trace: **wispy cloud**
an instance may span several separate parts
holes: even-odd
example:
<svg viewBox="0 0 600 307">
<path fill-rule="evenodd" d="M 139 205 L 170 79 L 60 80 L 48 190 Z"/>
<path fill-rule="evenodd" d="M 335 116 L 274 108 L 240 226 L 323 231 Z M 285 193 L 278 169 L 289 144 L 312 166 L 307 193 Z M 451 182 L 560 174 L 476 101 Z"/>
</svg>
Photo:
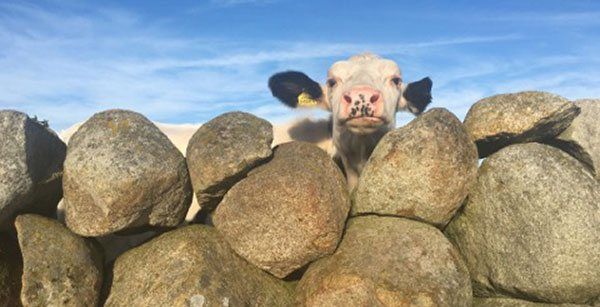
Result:
<svg viewBox="0 0 600 307">
<path fill-rule="evenodd" d="M 341 57 L 346 57 L 350 55 L 365 52 L 371 52 L 388 55 L 401 55 L 416 54 L 426 49 L 430 50 L 434 48 L 470 44 L 510 41 L 521 39 L 518 35 L 503 35 L 501 36 L 464 37 L 448 39 L 444 38 L 425 42 L 412 42 L 393 44 L 338 43 L 334 42 L 327 43 L 306 41 L 287 42 L 277 41 L 263 42 L 263 48 L 270 50 L 236 51 L 236 49 L 246 49 L 244 45 L 229 45 L 229 51 L 224 54 L 212 57 L 202 57 L 194 59 L 162 58 L 141 62 L 137 65 L 131 65 L 127 67 L 138 72 L 145 71 L 172 70 L 176 69 L 223 68 L 260 65 L 267 63 L 281 63 L 322 58 Z M 188 47 L 192 46 L 194 42 L 189 42 Z M 200 42 L 204 45 L 208 42 Z M 221 47 L 215 46 L 215 50 Z"/>
<path fill-rule="evenodd" d="M 562 12 L 558 13 L 554 12 L 542 12 L 518 12 L 507 14 L 497 14 L 493 16 L 487 16 L 485 20 L 492 21 L 526 21 L 530 23 L 547 23 L 554 24 L 597 25 L 600 21 L 600 11 L 590 11 L 568 12 Z"/>
<path fill-rule="evenodd" d="M 252 4 L 255 5 L 261 5 L 274 3 L 279 1 L 281 0 L 211 0 L 211 3 L 222 6 L 226 6 L 247 5 Z"/>
<path fill-rule="evenodd" d="M 182 37 L 173 34 L 129 11 L 120 9 L 90 9 L 74 12 L 54 10 L 30 4 L 4 3 L 0 5 L 0 82 L 0 108 L 14 108 L 49 119 L 52 126 L 59 130 L 82 120 L 101 110 L 111 108 L 128 108 L 142 113 L 154 120 L 165 122 L 203 122 L 223 112 L 236 109 L 252 112 L 277 123 L 295 116 L 290 110 L 276 102 L 269 93 L 266 84 L 271 73 L 281 69 L 301 69 L 322 82 L 328 64 L 356 53 L 371 51 L 394 59 L 400 64 L 408 79 L 415 79 L 430 74 L 434 80 L 434 100 L 436 105 L 448 107 L 461 117 L 472 103 L 486 95 L 523 88 L 539 88 L 573 96 L 600 95 L 593 84 L 599 82 L 597 47 L 592 44 L 573 52 L 540 57 L 526 54 L 515 58 L 500 55 L 488 56 L 478 49 L 528 42 L 529 37 L 519 33 L 484 35 L 441 36 L 420 41 L 389 42 L 287 41 L 275 40 L 231 41 L 218 37 Z M 233 1 L 218 1 L 222 4 L 265 3 L 270 1 Z M 324 116 L 319 112 L 310 112 L 303 115 Z"/>
</svg>

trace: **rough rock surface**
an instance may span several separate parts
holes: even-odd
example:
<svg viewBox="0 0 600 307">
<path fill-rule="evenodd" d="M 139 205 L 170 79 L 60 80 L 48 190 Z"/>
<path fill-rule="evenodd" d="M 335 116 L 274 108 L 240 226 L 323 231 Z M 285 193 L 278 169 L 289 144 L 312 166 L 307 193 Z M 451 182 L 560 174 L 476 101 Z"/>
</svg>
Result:
<svg viewBox="0 0 600 307">
<path fill-rule="evenodd" d="M 240 112 L 231 112 L 218 116 L 200 127 L 191 138 L 187 147 L 186 157 L 194 191 L 196 195 L 200 209 L 214 209 L 225 193 L 250 170 L 258 164 L 272 155 L 271 144 L 273 140 L 273 129 L 270 123 L 251 114 Z"/>
<path fill-rule="evenodd" d="M 17 111 L 3 110 L 0 115 L 0 229 L 6 229 L 12 227 L 12 222 L 17 214 L 26 212 L 47 215 L 54 215 L 56 207 L 62 196 L 61 176 L 66 152 L 66 146 L 55 133 L 35 120 L 30 118 L 25 114 Z"/>
<path fill-rule="evenodd" d="M 456 244 L 465 258 L 470 271 L 476 296 L 510 296 L 535 301 L 559 303 L 587 303 L 600 294 L 600 198 L 600 186 L 592 175 L 575 159 L 558 149 L 537 143 L 511 145 L 486 159 L 481 166 L 477 181 L 463 210 L 446 228 L 446 233 Z"/>
<path fill-rule="evenodd" d="M 477 174 L 477 149 L 471 141 L 462 124 L 453 114 L 444 109 L 432 109 L 417 118 L 407 125 L 386 134 L 375 149 L 359 180 L 352 209 L 352 215 L 371 213 L 407 217 L 424 221 L 439 226 L 447 224 L 463 202 L 468 193 L 470 187 L 475 181 Z"/>
<path fill-rule="evenodd" d="M 22 269 L 22 263 L 16 239 L 4 234 L 0 234 L 0 306 L 20 306 L 20 293 Z"/>
<path fill-rule="evenodd" d="M 311 264 L 297 286 L 297 303 L 302 306 L 470 306 L 472 298 L 470 281 L 467 269 L 458 252 L 439 230 L 427 224 L 402 218 L 390 217 L 365 216 L 350 219 L 343 239 L 335 253 Z"/>
<path fill-rule="evenodd" d="M 554 304 L 531 302 L 523 300 L 508 298 L 473 298 L 473 307 L 585 307 L 590 305 L 570 304 Z"/>
<path fill-rule="evenodd" d="M 293 271 L 322 256 L 333 253 L 341 237 L 350 205 L 346 186 L 342 173 L 327 154 L 316 146 L 302 142 L 291 142 L 275 147 L 272 161 L 251 171 L 247 177 L 231 188 L 217 208 L 213 217 L 214 224 L 237 253 L 250 262 L 278 277 L 285 277 Z"/>
<path fill-rule="evenodd" d="M 54 220 L 36 215 L 27 214 L 18 216 L 15 223 L 23 259 L 23 270 L 21 296 L 21 300 L 25 306 L 93 306 L 97 305 L 102 284 L 103 271 L 102 266 L 102 257 L 97 247 L 91 240 L 82 238 L 69 231 L 65 226 Z"/>
<path fill-rule="evenodd" d="M 147 119 L 138 113 L 122 110 L 110 110 L 96 114 L 86 121 L 70 139 L 64 169 L 63 185 L 64 189 L 65 215 L 67 226 L 76 233 L 85 236 L 99 236 L 149 225 L 171 227 L 180 224 L 183 220 L 192 200 L 191 184 L 184 157 L 162 132 Z"/>
<path fill-rule="evenodd" d="M 484 158 L 504 147 L 513 144 L 540 141 L 554 137 L 564 131 L 578 114 L 579 110 L 575 105 L 564 98 L 550 93 L 529 91 L 510 94 L 502 94 L 482 99 L 473 105 L 466 116 L 464 123 L 466 128 L 472 139 L 477 145 L 480 157 Z"/>
<path fill-rule="evenodd" d="M 292 293 L 283 282 L 249 264 L 235 254 L 214 228 L 202 225 L 191 225 L 164 234 L 149 242 L 127 252 L 117 259 L 114 269 L 114 276 L 111 291 L 105 306 L 289 306 L 292 300 Z"/>
<path fill-rule="evenodd" d="M 600 178 L 600 122 L 598 122 L 600 111 L 600 99 L 594 100 L 589 99 L 585 100 L 579 100 L 574 102 L 576 106 L 580 108 L 581 112 L 573 121 L 569 127 L 555 139 L 548 143 L 559 148 L 567 152 L 579 160 L 595 173 L 597 178 Z"/>
</svg>

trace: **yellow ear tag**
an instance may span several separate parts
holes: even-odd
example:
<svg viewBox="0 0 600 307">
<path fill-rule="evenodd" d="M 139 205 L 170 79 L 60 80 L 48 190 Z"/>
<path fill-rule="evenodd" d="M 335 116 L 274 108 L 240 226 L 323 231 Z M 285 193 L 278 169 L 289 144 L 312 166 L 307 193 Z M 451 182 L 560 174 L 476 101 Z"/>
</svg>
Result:
<svg viewBox="0 0 600 307">
<path fill-rule="evenodd" d="M 312 98 L 308 93 L 304 92 L 303 92 L 298 96 L 297 101 L 298 99 L 298 106 L 307 107 L 316 106 L 318 103 L 318 101 Z"/>
</svg>

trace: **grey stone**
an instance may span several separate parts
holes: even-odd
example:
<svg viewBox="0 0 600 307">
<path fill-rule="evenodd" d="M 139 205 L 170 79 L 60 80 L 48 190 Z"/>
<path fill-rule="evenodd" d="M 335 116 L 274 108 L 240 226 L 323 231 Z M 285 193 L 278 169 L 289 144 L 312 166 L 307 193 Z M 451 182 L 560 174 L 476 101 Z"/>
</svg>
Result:
<svg viewBox="0 0 600 307">
<path fill-rule="evenodd" d="M 464 123 L 466 128 L 472 139 L 476 144 L 481 158 L 486 157 L 502 148 L 512 144 L 541 141 L 555 137 L 566 129 L 579 113 L 579 108 L 564 98 L 550 93 L 530 91 L 508 94 L 502 94 L 482 99 L 473 105 L 466 116 Z"/>
<path fill-rule="evenodd" d="M 402 218 L 392 217 L 364 216 L 350 219 L 343 239 L 335 253 L 311 264 L 296 288 L 296 303 L 302 306 L 471 306 L 472 297 L 471 286 L 467 269 L 458 252 L 437 228 L 427 224 Z"/>
<path fill-rule="evenodd" d="M 191 225 L 169 232 L 125 253 L 116 260 L 111 291 L 105 306 L 289 306 L 293 299 L 291 291 L 283 282 L 249 264 L 234 253 L 214 228 L 202 225 Z"/>
<path fill-rule="evenodd" d="M 55 133 L 35 120 L 20 112 L 3 109 L 0 113 L 0 162 L 0 230 L 5 230 L 12 227 L 12 222 L 19 213 L 36 213 L 51 216 L 55 214 L 57 205 L 62 197 L 62 185 L 61 180 L 66 151 L 66 146 Z"/>
<path fill-rule="evenodd" d="M 236 252 L 251 263 L 281 278 L 322 256 L 333 253 L 341 237 L 350 205 L 347 189 L 342 173 L 327 154 L 316 146 L 302 142 L 291 142 L 275 147 L 272 161 L 251 171 L 247 177 L 231 188 L 217 208 L 213 217 L 214 224 Z"/>
<path fill-rule="evenodd" d="M 509 296 L 534 301 L 585 304 L 600 294 L 600 187 L 594 177 L 575 159 L 558 149 L 537 143 L 511 145 L 486 159 L 481 166 L 477 181 L 463 210 L 446 228 L 446 234 L 454 241 L 465 258 L 471 274 L 475 295 L 483 297 L 494 296 Z"/>
<path fill-rule="evenodd" d="M 440 227 L 447 224 L 463 202 L 477 176 L 477 150 L 460 121 L 451 113 L 445 109 L 432 109 L 412 121 L 408 125 L 390 132 L 384 136 L 375 149 L 360 177 L 357 189 L 354 195 L 354 203 L 352 209 L 352 215 L 366 214 L 370 213 L 406 217 L 423 221 Z"/>
<path fill-rule="evenodd" d="M 184 157 L 162 132 L 147 119 L 138 113 L 122 110 L 110 110 L 96 114 L 83 124 L 70 139 L 64 169 L 63 185 L 64 189 L 65 219 L 68 227 L 74 232 L 84 236 L 100 236 L 125 230 L 131 231 L 149 226 L 171 227 L 176 226 L 183 221 L 192 199 L 191 184 Z"/>
<path fill-rule="evenodd" d="M 102 257 L 98 248 L 91 240 L 82 238 L 68 230 L 65 226 L 54 220 L 36 215 L 27 214 L 18 216 L 15 223 L 18 235 L 19 243 L 23 257 L 23 270 L 21 296 L 21 300 L 24 306 L 97 306 L 103 277 Z"/>
<path fill-rule="evenodd" d="M 599 178 L 600 176 L 600 122 L 598 121 L 600 114 L 600 99 L 595 100 L 589 99 L 584 100 L 579 100 L 574 102 L 576 106 L 580 108 L 581 112 L 573 121 L 571 125 L 555 139 L 549 141 L 550 144 L 559 148 L 569 153 L 583 163 Z"/>
<path fill-rule="evenodd" d="M 473 298 L 473 307 L 585 307 L 591 305 L 569 304 L 554 304 L 533 302 L 522 300 L 510 298 Z"/>
<path fill-rule="evenodd" d="M 271 144 L 273 140 L 273 129 L 270 123 L 251 114 L 240 112 L 229 112 L 221 115 L 204 124 L 194 133 L 187 146 L 186 158 L 194 190 L 201 210 L 212 210 L 219 203 L 223 196 L 232 186 L 246 175 L 251 169 L 272 155 Z"/>
</svg>

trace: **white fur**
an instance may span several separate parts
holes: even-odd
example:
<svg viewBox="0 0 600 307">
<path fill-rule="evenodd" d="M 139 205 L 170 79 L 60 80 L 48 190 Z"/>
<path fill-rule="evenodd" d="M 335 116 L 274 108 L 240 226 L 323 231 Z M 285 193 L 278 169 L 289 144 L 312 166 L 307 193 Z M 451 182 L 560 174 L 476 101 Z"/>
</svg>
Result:
<svg viewBox="0 0 600 307">
<path fill-rule="evenodd" d="M 351 57 L 347 60 L 334 63 L 328 71 L 328 78 L 336 81 L 334 87 L 327 84 L 323 86 L 325 99 L 322 103 L 327 106 L 332 113 L 333 123 L 333 143 L 337 154 L 342 161 L 346 172 L 349 188 L 353 189 L 356 185 L 359 176 L 374 147 L 382 136 L 388 131 L 394 129 L 396 125 L 396 112 L 401 109 L 406 109 L 408 105 L 402 94 L 405 87 L 402 81 L 398 84 L 391 82 L 395 78 L 402 78 L 401 70 L 395 62 L 370 53 L 366 53 Z M 383 105 L 378 115 L 384 120 L 382 126 L 378 127 L 353 126 L 345 122 L 348 116 L 343 110 L 344 106 L 343 94 L 355 87 L 366 86 L 380 92 L 383 98 Z"/>
</svg>

